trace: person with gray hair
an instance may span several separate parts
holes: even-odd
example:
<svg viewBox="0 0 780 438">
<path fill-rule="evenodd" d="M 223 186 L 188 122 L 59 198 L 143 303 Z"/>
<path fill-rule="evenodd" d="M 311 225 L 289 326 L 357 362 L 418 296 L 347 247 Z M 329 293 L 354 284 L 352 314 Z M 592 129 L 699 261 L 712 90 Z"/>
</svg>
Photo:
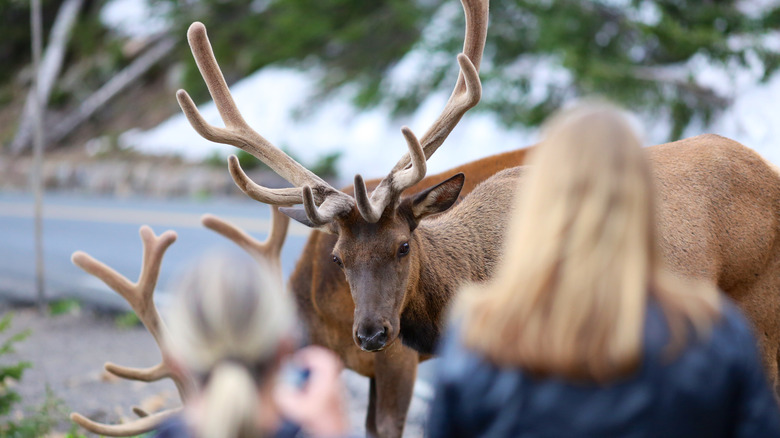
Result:
<svg viewBox="0 0 780 438">
<path fill-rule="evenodd" d="M 175 365 L 174 372 L 193 380 L 197 389 L 194 397 L 186 402 L 183 415 L 163 425 L 155 435 L 160 438 L 284 437 L 296 436 L 301 429 L 309 436 L 343 436 L 348 432 L 340 376 L 341 364 L 333 353 L 318 347 L 308 347 L 296 352 L 296 320 L 293 305 L 282 287 L 281 280 L 253 261 L 225 255 L 210 255 L 201 260 L 183 277 L 170 317 L 170 331 L 166 344 L 166 351 Z M 306 378 L 300 386 L 280 381 L 284 369 L 295 369 Z"/>
</svg>

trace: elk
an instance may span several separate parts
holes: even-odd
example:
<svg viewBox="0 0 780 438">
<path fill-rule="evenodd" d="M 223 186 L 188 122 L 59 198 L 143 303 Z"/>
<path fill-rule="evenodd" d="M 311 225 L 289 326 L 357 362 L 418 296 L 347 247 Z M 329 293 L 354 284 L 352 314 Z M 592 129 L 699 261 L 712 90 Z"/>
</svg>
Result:
<svg viewBox="0 0 780 438">
<path fill-rule="evenodd" d="M 365 183 L 360 175 L 355 176 L 355 197 L 334 188 L 267 141 L 244 121 L 234 103 L 207 38 L 205 28 L 201 23 L 193 23 L 188 32 L 188 39 L 197 64 L 226 126 L 222 128 L 211 126 L 203 118 L 185 90 L 177 91 L 177 99 L 191 125 L 201 136 L 212 141 L 234 145 L 253 154 L 295 187 L 282 189 L 270 189 L 257 185 L 246 176 L 234 156 L 229 159 L 230 171 L 240 188 L 252 198 L 273 205 L 303 204 L 304 209 L 281 209 L 285 213 L 307 225 L 340 235 L 333 260 L 344 267 L 356 306 L 354 337 L 359 346 L 367 351 L 378 351 L 390 345 L 401 332 L 400 317 L 380 319 L 371 316 L 371 300 L 361 302 L 362 289 L 370 286 L 360 274 L 368 271 L 350 258 L 343 259 L 338 255 L 358 245 L 342 245 L 344 239 L 360 239 L 368 237 L 379 243 L 378 232 L 383 230 L 382 243 L 392 237 L 387 266 L 409 272 L 410 260 L 419 266 L 421 259 L 414 247 L 421 244 L 430 246 L 430 242 L 412 238 L 412 231 L 419 228 L 418 237 L 438 219 L 423 221 L 425 217 L 445 211 L 457 201 L 464 179 L 461 173 L 421 193 L 409 202 L 399 203 L 401 193 L 425 178 L 427 160 L 443 142 L 466 111 L 476 105 L 481 95 L 481 87 L 477 69 L 482 56 L 487 28 L 488 1 L 463 0 L 466 19 L 464 50 L 457 58 L 461 70 L 453 93 L 439 118 L 419 141 L 406 126 L 401 130 L 410 151 L 377 186 L 369 199 Z M 404 341 L 427 353 L 432 353 L 435 334 L 423 331 L 414 334 L 410 332 L 403 336 Z M 472 279 L 486 277 L 493 263 L 495 244 L 482 263 L 471 263 L 477 271 Z M 388 275 L 383 287 L 401 289 L 405 286 L 398 276 Z M 496 194 L 508 195 L 512 191 L 497 188 Z M 389 307 L 399 307 L 402 301 L 397 299 Z M 493 213 L 500 216 L 503 208 L 495 208 Z M 464 210 L 463 203 L 456 208 Z"/>
<path fill-rule="evenodd" d="M 401 437 L 406 416 L 412 397 L 418 361 L 427 360 L 431 355 L 421 355 L 416 351 L 397 342 L 379 352 L 369 353 L 357 347 L 353 339 L 353 329 L 355 305 L 344 273 L 331 259 L 338 236 L 314 229 L 310 234 L 302 253 L 288 282 L 288 286 L 297 303 L 299 315 L 309 332 L 309 341 L 337 352 L 346 367 L 370 379 L 366 429 L 370 435 L 384 437 Z M 464 196 L 471 192 L 477 185 L 499 171 L 523 164 L 530 147 L 490 156 L 425 178 L 402 194 L 404 196 L 415 194 L 430 186 L 440 183 L 455 173 L 464 173 L 466 178 L 460 194 Z M 366 181 L 367 187 L 372 190 L 380 183 L 379 179 Z M 342 190 L 348 194 L 355 193 L 351 185 Z"/>
<path fill-rule="evenodd" d="M 711 281 L 735 301 L 752 323 L 760 348 L 764 365 L 776 393 L 780 394 L 778 368 L 780 357 L 780 233 L 780 170 L 751 149 L 733 140 L 716 135 L 707 134 L 646 148 L 655 175 L 661 248 L 672 269 L 678 273 Z"/>
</svg>

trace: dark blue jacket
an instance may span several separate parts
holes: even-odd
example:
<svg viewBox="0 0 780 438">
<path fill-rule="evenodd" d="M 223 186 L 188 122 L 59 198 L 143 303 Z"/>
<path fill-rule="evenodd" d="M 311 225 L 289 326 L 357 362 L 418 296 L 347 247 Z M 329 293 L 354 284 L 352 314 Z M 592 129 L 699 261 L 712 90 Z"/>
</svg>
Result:
<svg viewBox="0 0 780 438">
<path fill-rule="evenodd" d="M 155 432 L 153 436 L 155 438 L 193 438 L 191 433 L 180 416 L 177 416 L 164 422 Z M 272 436 L 272 438 L 293 438 L 299 436 L 300 427 L 295 424 L 285 420 L 279 429 Z"/>
<path fill-rule="evenodd" d="M 691 343 L 671 361 L 662 357 L 669 333 L 662 311 L 657 305 L 649 305 L 645 326 L 642 364 L 636 374 L 605 386 L 593 384 L 574 384 L 556 378 L 536 379 L 516 368 L 500 368 L 490 363 L 480 354 L 466 348 L 459 341 L 457 329 L 451 329 L 441 345 L 435 394 L 427 427 L 429 437 L 520 437 L 537 438 L 562 437 L 625 438 L 658 437 L 671 438 L 780 437 L 780 411 L 759 361 L 755 340 L 746 321 L 731 303 L 725 302 L 722 317 L 708 337 Z"/>
</svg>

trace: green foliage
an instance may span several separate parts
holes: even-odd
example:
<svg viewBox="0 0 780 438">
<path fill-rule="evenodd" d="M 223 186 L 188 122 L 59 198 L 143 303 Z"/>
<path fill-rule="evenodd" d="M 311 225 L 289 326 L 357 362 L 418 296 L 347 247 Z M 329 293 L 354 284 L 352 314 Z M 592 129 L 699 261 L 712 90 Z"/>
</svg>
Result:
<svg viewBox="0 0 780 438">
<path fill-rule="evenodd" d="M 235 153 L 242 168 L 247 171 L 259 168 L 263 168 L 267 169 L 266 165 L 252 155 L 242 150 L 237 150 Z M 203 160 L 203 163 L 218 168 L 224 168 L 227 164 L 226 157 L 218 151 L 214 150 Z"/>
<path fill-rule="evenodd" d="M 116 326 L 121 329 L 127 329 L 139 326 L 142 323 L 134 311 L 127 311 L 115 317 L 114 321 Z"/>
<path fill-rule="evenodd" d="M 780 23 L 779 7 L 758 18 L 749 18 L 738 10 L 736 1 L 706 2 L 678 0 L 645 1 L 636 0 L 620 5 L 616 2 L 573 0 L 554 0 L 543 2 L 532 0 L 499 0 L 491 2 L 491 19 L 486 52 L 490 61 L 483 70 L 486 92 L 484 108 L 494 111 L 508 125 L 536 125 L 566 99 L 579 95 L 601 95 L 635 109 L 657 112 L 662 109 L 671 114 L 673 123 L 670 137 L 677 138 L 695 118 L 707 123 L 716 112 L 728 105 L 728 100 L 714 90 L 698 84 L 686 72 L 684 64 L 694 58 L 728 68 L 746 68 L 749 56 L 755 56 L 763 63 L 767 78 L 777 70 L 777 53 L 764 49 L 762 38 Z M 531 100 L 527 93 L 531 85 L 534 61 L 543 61 L 565 72 L 570 80 L 549 83 L 544 98 Z M 453 33 L 448 40 L 427 47 L 430 51 L 442 50 L 457 44 L 459 37 Z M 434 65 L 435 70 L 452 69 L 446 65 Z M 733 44 L 738 37 L 740 44 Z"/>
<path fill-rule="evenodd" d="M 63 436 L 71 438 L 86 438 L 86 436 L 80 433 L 78 427 L 75 423 L 71 423 L 68 416 L 70 410 L 66 405 L 63 400 L 56 396 L 52 390 L 47 386 L 44 400 L 40 405 L 26 409 L 24 413 L 18 412 L 23 416 L 19 420 L 0 425 L 0 438 L 34 438 L 51 435 L 55 428 L 64 424 L 70 424 L 70 430 Z"/>
<path fill-rule="evenodd" d="M 0 28 L 3 36 L 0 40 L 0 62 L 3 66 L 0 70 L 0 82 L 7 80 L 13 71 L 29 62 L 31 57 L 30 8 L 31 2 L 27 0 L 0 0 Z M 65 0 L 42 0 L 42 12 L 44 29 L 50 28 L 59 6 Z"/>
<path fill-rule="evenodd" d="M 81 308 L 81 304 L 79 300 L 74 298 L 63 299 L 54 301 L 49 304 L 49 311 L 50 315 L 55 316 L 67 314 L 78 313 Z"/>
<path fill-rule="evenodd" d="M 232 82 L 266 65 L 278 62 L 310 67 L 315 63 L 326 67 L 328 74 L 323 83 L 324 90 L 331 90 L 348 82 L 361 84 L 366 90 L 374 87 L 390 66 L 411 49 L 432 11 L 430 7 L 404 0 L 367 1 L 363 0 L 284 0 L 270 1 L 240 0 L 228 2 L 220 0 L 201 0 L 195 7 L 189 2 L 182 0 L 154 0 L 170 9 L 175 26 L 174 33 L 183 36 L 192 21 L 202 21 L 208 26 L 210 39 L 228 82 Z M 208 96 L 205 86 L 194 64 L 188 61 L 184 79 L 184 86 L 196 101 L 205 101 Z M 364 93 L 360 99 L 365 103 L 376 103 L 379 97 L 377 93 Z M 181 52 L 183 59 L 191 60 L 188 48 L 182 45 Z"/>
<path fill-rule="evenodd" d="M 495 112 L 506 125 L 536 125 L 566 100 L 576 96 L 599 95 L 643 111 L 671 114 L 673 122 L 671 137 L 676 137 L 694 120 L 707 121 L 730 102 L 715 90 L 694 82 L 684 65 L 694 59 L 730 70 L 746 68 L 751 58 L 763 64 L 765 81 L 780 67 L 780 54 L 764 45 L 764 39 L 780 25 L 780 6 L 770 4 L 757 17 L 741 13 L 736 0 L 705 2 L 697 0 L 627 0 L 623 2 L 580 0 L 491 0 L 490 28 L 481 74 L 485 91 L 480 109 Z M 195 6 L 185 0 L 154 0 L 168 5 L 180 36 L 192 21 L 201 20 L 208 26 L 211 40 L 229 83 L 269 63 L 286 63 L 304 68 L 323 67 L 323 93 L 347 83 L 357 85 L 353 100 L 362 107 L 387 102 L 399 113 L 414 110 L 432 90 L 451 88 L 457 69 L 454 54 L 461 50 L 463 22 L 462 14 L 435 14 L 445 6 L 452 11 L 454 0 L 308 0 L 242 1 L 202 0 Z M 404 87 L 387 87 L 386 77 L 389 71 L 413 46 L 427 54 L 425 67 Z M 182 47 L 184 59 L 188 59 L 184 85 L 201 101 L 207 98 L 205 87 L 186 48 Z M 555 71 L 540 75 L 534 68 L 541 63 Z M 421 32 L 437 15 L 437 27 L 431 32 Z M 546 81 L 553 74 L 563 79 Z"/>
<path fill-rule="evenodd" d="M 0 38 L 0 70 L 0 83 L 7 81 L 13 73 L 31 62 L 31 32 L 30 27 L 31 13 L 29 0 L 0 0 L 0 26 L 3 38 Z M 86 2 L 75 25 L 76 30 L 72 33 L 67 52 L 66 63 L 79 61 L 90 57 L 105 50 L 110 54 L 116 54 L 119 49 L 119 42 L 109 37 L 100 20 L 99 13 L 104 2 Z M 44 41 L 44 50 L 48 42 L 48 37 L 57 14 L 64 0 L 41 0 Z"/>
<path fill-rule="evenodd" d="M 213 150 L 203 161 L 203 163 L 209 166 L 217 168 L 222 168 L 226 165 L 226 161 L 225 157 L 216 150 Z"/>
<path fill-rule="evenodd" d="M 14 352 L 15 345 L 27 338 L 31 332 L 27 330 L 10 335 L 6 335 L 11 326 L 13 315 L 7 312 L 0 320 L 0 336 L 6 337 L 0 346 L 0 416 L 5 418 L 0 424 L 0 438 L 35 438 L 49 435 L 58 424 L 62 424 L 68 421 L 69 410 L 63 401 L 47 386 L 44 400 L 40 405 L 30 408 L 13 410 L 21 399 L 18 393 L 13 390 L 14 385 L 21 381 L 25 370 L 32 367 L 32 363 L 21 361 L 8 363 L 8 355 Z M 64 436 L 75 438 L 84 438 L 84 435 L 79 433 L 76 425 L 71 423 L 70 431 Z"/>
<path fill-rule="evenodd" d="M 327 153 L 317 158 L 311 163 L 305 163 L 286 148 L 280 148 L 289 156 L 303 165 L 317 175 L 323 178 L 334 178 L 338 176 L 338 172 L 337 165 L 342 155 L 341 151 Z M 271 171 L 265 164 L 249 153 L 242 150 L 237 150 L 236 155 L 242 168 L 246 171 L 259 169 Z M 217 151 L 211 151 L 213 152 L 204 159 L 203 163 L 214 167 L 221 168 L 226 165 L 226 160 L 224 156 Z"/>
<path fill-rule="evenodd" d="M 243 169 L 247 171 L 259 168 L 267 168 L 267 166 L 259 160 L 249 153 L 242 150 L 238 150 L 235 155 L 237 156 L 239 163 Z"/>
<path fill-rule="evenodd" d="M 55 395 L 51 389 L 46 387 L 46 396 L 42 404 L 31 409 L 28 409 L 27 415 L 15 422 L 9 422 L 0 426 L 0 438 L 30 438 L 46 436 L 61 422 L 67 417 L 68 410 L 62 400 Z M 79 437 L 80 435 L 74 435 L 77 431 L 75 427 L 71 427 L 70 436 Z"/>
<path fill-rule="evenodd" d="M 337 164 L 342 155 L 341 151 L 326 154 L 318 158 L 312 165 L 308 167 L 311 171 L 322 178 L 334 178 L 338 176 Z"/>
<path fill-rule="evenodd" d="M 31 367 L 31 363 L 23 361 L 13 362 L 7 365 L 7 358 L 4 357 L 14 352 L 14 346 L 29 336 L 29 330 L 16 333 L 9 336 L 5 335 L 10 328 L 12 320 L 12 314 L 8 313 L 0 319 L 0 335 L 8 336 L 0 345 L 0 357 L 4 360 L 0 365 L 0 416 L 4 416 L 10 413 L 15 404 L 19 402 L 21 399 L 18 393 L 12 389 L 12 382 L 16 382 L 20 381 L 25 370 Z M 9 421 L 4 424 L 0 423 L 0 437 L 22 436 L 11 433 L 23 425 Z"/>
</svg>

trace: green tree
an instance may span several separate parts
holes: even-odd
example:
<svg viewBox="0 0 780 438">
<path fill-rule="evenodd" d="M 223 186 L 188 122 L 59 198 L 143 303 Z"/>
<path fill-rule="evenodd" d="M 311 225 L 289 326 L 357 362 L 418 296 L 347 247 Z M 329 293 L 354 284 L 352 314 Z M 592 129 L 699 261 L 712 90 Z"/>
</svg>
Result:
<svg viewBox="0 0 780 438">
<path fill-rule="evenodd" d="M 766 81 L 780 66 L 780 55 L 765 44 L 768 34 L 780 24 L 780 6 L 769 7 L 756 13 L 743 12 L 739 1 L 659 0 L 588 1 L 584 0 L 492 0 L 486 55 L 481 74 L 485 91 L 480 109 L 493 111 L 508 125 L 537 125 L 566 99 L 576 96 L 598 94 L 638 110 L 669 113 L 674 123 L 669 137 L 678 137 L 693 120 L 707 121 L 730 103 L 728 97 L 696 81 L 691 61 L 725 67 L 730 71 L 748 68 L 751 58 L 762 64 Z M 192 20 L 204 21 L 229 83 L 267 64 L 279 63 L 323 70 L 322 89 L 325 93 L 347 83 L 356 85 L 355 103 L 363 107 L 388 102 L 399 112 L 411 111 L 433 90 L 450 87 L 457 67 L 453 57 L 441 56 L 441 52 L 456 54 L 462 42 L 463 17 L 455 0 L 307 0 L 243 1 L 200 0 L 196 5 L 182 0 L 155 0 L 167 4 L 180 35 Z M 426 63 L 417 76 L 403 87 L 387 87 L 387 74 L 413 47 L 425 54 Z M 187 85 L 202 100 L 208 97 L 192 62 L 188 62 Z M 542 81 L 537 69 L 541 65 L 563 74 L 560 81 Z M 530 91 L 543 86 L 543 97 L 532 97 Z"/>
<path fill-rule="evenodd" d="M 30 0 L 0 0 L 0 29 L 2 29 L 2 38 L 0 38 L 0 84 L 9 80 L 19 69 L 30 65 L 31 59 Z M 66 64 L 88 57 L 108 47 L 107 40 L 115 45 L 109 49 L 116 51 L 116 43 L 108 37 L 108 33 L 100 21 L 99 12 L 105 1 L 93 1 L 87 0 L 81 10 L 72 40 L 68 47 Z M 42 19 L 44 38 L 44 48 L 48 42 L 48 37 L 63 0 L 42 0 Z"/>
</svg>

